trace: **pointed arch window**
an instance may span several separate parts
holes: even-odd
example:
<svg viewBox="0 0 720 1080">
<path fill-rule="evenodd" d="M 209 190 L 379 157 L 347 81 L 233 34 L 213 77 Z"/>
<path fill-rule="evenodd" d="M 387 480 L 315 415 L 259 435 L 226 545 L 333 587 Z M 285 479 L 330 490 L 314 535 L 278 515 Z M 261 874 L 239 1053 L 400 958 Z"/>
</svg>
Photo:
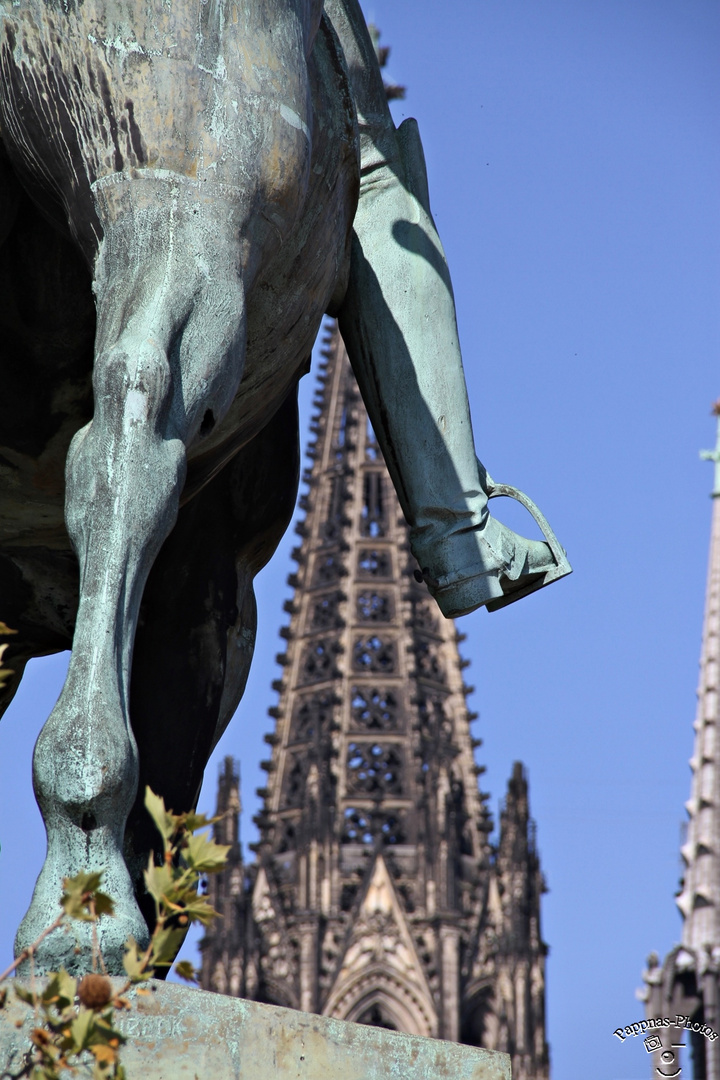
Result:
<svg viewBox="0 0 720 1080">
<path fill-rule="evenodd" d="M 398 1029 L 396 1024 L 383 1003 L 379 1001 L 375 1001 L 372 1005 L 359 1015 L 355 1021 L 356 1023 L 397 1031 Z"/>
<path fill-rule="evenodd" d="M 379 471 L 369 470 L 364 473 L 363 486 L 363 502 L 360 525 L 361 535 L 371 537 L 380 537 L 385 536 L 387 530 L 386 511 L 387 501 L 384 488 L 384 477 Z"/>
</svg>

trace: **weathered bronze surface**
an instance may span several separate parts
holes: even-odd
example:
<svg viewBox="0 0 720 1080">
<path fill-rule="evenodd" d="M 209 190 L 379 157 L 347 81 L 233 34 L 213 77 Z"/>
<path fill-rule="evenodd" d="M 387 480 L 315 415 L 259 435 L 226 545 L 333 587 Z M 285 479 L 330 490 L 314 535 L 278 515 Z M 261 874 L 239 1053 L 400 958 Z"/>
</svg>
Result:
<svg viewBox="0 0 720 1080">
<path fill-rule="evenodd" d="M 0 619 L 18 632 L 6 654 L 16 678 L 3 699 L 8 702 L 30 657 L 73 646 L 67 681 L 35 747 L 34 786 L 48 831 L 48 853 L 15 948 L 27 946 L 54 919 L 63 876 L 101 868 L 118 916 L 99 922 L 102 950 L 111 972 L 120 972 L 125 939 L 148 940 L 141 872 L 155 838 L 141 805 L 147 783 L 178 813 L 195 804 L 207 758 L 242 696 L 256 633 L 253 577 L 271 555 L 292 513 L 298 475 L 296 392 L 324 311 L 337 313 L 363 396 L 411 529 L 411 543 L 429 587 L 447 616 L 510 602 L 570 571 L 559 545 L 527 541 L 499 525 L 486 509 L 495 487 L 475 457 L 449 274 L 430 212 L 422 147 L 414 120 L 394 129 L 373 48 L 355 0 L 207 0 L 0 0 L 0 331 L 3 389 L 0 402 Z M 58 931 L 45 939 L 35 958 L 39 970 L 86 967 L 89 951 Z"/>
</svg>

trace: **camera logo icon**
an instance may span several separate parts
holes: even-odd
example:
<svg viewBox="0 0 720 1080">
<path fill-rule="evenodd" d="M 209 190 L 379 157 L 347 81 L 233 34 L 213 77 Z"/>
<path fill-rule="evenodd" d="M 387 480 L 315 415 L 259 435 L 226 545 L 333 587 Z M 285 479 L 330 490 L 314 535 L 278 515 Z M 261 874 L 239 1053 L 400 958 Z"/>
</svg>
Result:
<svg viewBox="0 0 720 1080">
<path fill-rule="evenodd" d="M 663 1049 L 662 1042 L 660 1038 L 656 1035 L 652 1035 L 645 1038 L 644 1043 L 647 1052 L 652 1053 L 656 1051 L 662 1051 L 659 1056 L 662 1066 L 658 1066 L 655 1071 L 658 1076 L 665 1078 L 665 1080 L 677 1080 L 682 1071 L 677 1061 L 675 1050 L 685 1045 L 684 1043 L 676 1044 L 672 1044 L 674 1049 Z M 674 1065 L 676 1068 L 669 1068 Z"/>
</svg>

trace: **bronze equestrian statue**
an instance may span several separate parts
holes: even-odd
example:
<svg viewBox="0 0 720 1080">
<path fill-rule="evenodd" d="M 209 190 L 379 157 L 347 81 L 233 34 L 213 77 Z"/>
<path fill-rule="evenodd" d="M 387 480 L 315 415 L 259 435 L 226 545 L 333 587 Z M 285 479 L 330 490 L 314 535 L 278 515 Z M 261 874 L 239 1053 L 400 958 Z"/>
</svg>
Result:
<svg viewBox="0 0 720 1080">
<path fill-rule="evenodd" d="M 149 784 L 178 812 L 194 806 L 210 752 L 233 714 L 245 687 L 255 636 L 254 576 L 270 557 L 291 517 L 298 483 L 297 389 L 324 313 L 335 314 L 411 531 L 412 548 L 428 586 L 447 616 L 504 605 L 570 571 L 564 554 L 545 524 L 547 543 L 525 541 L 488 515 L 488 496 L 516 490 L 494 486 L 475 456 L 448 269 L 430 211 L 422 147 L 414 120 L 393 127 L 372 45 L 356 0 L 8 0 L 0 0 L 0 504 L 0 619 L 17 630 L 6 657 L 16 674 L 3 703 L 10 701 L 28 658 L 73 647 L 67 681 L 34 751 L 34 786 L 48 831 L 48 855 L 15 944 L 21 950 L 54 918 L 63 875 L 101 867 L 119 914 L 100 922 L 101 947 L 111 972 L 121 971 L 124 940 L 147 938 L 141 873 L 155 839 L 136 794 Z M 36 960 L 40 969 L 85 966 L 67 934 L 47 937 Z"/>
</svg>

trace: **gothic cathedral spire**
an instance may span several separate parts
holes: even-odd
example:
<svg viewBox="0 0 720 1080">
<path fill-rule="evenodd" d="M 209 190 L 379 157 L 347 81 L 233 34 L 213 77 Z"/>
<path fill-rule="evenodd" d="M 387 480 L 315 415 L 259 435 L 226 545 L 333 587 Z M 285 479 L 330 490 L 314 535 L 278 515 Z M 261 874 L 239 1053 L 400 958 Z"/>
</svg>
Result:
<svg viewBox="0 0 720 1080">
<path fill-rule="evenodd" d="M 705 1025 L 717 1031 L 720 1024 L 720 745 L 718 741 L 720 725 L 720 404 L 718 400 L 712 409 L 717 421 L 717 442 L 714 450 L 703 452 L 700 457 L 715 462 L 710 549 L 697 700 L 693 756 L 690 760 L 692 775 L 690 798 L 685 805 L 688 815 L 687 837 L 681 849 L 684 868 L 680 891 L 676 899 L 683 921 L 681 945 L 674 947 L 661 966 L 655 953 L 650 956 L 644 978 L 646 983 L 645 998 L 648 1017 L 683 1015 L 690 1018 L 698 1026 Z M 715 1042 L 689 1030 L 682 1033 L 692 1045 L 693 1075 L 697 1080 L 720 1080 L 720 1051 Z M 670 1048 L 656 1054 L 659 1066 L 661 1052 L 674 1053 Z"/>
<path fill-rule="evenodd" d="M 547 1080 L 549 1067 L 544 1025 L 544 945 L 539 932 L 540 895 L 544 888 L 533 840 L 524 770 L 518 762 L 509 785 L 498 850 L 493 850 L 487 797 L 479 791 L 470 722 L 458 633 L 414 576 L 405 523 L 336 328 L 326 342 L 313 424 L 312 467 L 306 474 L 305 519 L 296 527 L 302 541 L 293 554 L 298 568 L 288 581 L 294 589 L 281 664 L 272 748 L 258 826 L 257 860 L 247 892 L 235 898 L 235 912 L 204 943 L 203 986 L 229 988 L 233 961 L 244 970 L 240 995 L 323 1014 L 511 1052 L 514 1080 Z M 224 903 L 229 890 L 221 878 L 210 886 Z"/>
</svg>

